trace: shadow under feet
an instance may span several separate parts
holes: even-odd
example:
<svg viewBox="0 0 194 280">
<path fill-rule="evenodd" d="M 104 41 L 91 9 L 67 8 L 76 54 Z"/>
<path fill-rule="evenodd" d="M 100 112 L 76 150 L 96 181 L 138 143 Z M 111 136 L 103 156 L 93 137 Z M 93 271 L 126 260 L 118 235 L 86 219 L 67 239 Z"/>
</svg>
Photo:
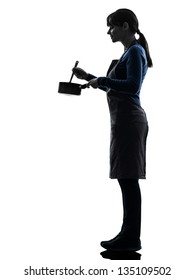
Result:
<svg viewBox="0 0 194 280">
<path fill-rule="evenodd" d="M 135 252 L 119 251 L 113 251 L 108 250 L 104 251 L 100 253 L 103 258 L 114 260 L 140 260 L 141 258 L 141 254 L 134 251 Z"/>
</svg>

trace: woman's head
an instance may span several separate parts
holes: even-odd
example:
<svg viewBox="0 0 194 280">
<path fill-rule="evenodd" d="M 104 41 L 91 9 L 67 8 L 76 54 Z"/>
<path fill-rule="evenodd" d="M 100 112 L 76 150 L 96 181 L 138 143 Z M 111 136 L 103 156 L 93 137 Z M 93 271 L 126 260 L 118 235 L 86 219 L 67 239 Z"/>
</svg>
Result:
<svg viewBox="0 0 194 280">
<path fill-rule="evenodd" d="M 120 9 L 111 14 L 107 17 L 107 25 L 110 26 L 117 26 L 122 27 L 125 22 L 127 22 L 129 26 L 130 31 L 134 34 L 138 32 L 139 28 L 139 25 L 138 20 L 136 16 L 131 10 L 125 9 Z"/>
<path fill-rule="evenodd" d="M 144 36 L 140 31 L 139 28 L 139 23 L 137 18 L 135 14 L 131 10 L 127 9 L 120 9 L 111 14 L 107 17 L 107 26 L 111 27 L 118 26 L 116 27 L 121 27 L 125 24 L 126 24 L 127 22 L 130 33 L 134 35 L 137 34 L 139 35 L 138 43 L 145 49 L 146 54 L 148 63 L 148 67 L 152 67 L 152 60 L 150 56 L 148 44 L 145 37 Z"/>
</svg>

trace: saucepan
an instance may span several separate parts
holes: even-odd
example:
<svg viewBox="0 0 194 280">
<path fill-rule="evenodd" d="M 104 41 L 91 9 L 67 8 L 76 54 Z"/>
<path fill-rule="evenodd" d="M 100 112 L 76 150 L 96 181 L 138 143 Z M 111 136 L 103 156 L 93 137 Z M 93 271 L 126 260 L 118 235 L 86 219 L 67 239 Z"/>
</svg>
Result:
<svg viewBox="0 0 194 280">
<path fill-rule="evenodd" d="M 81 89 L 84 89 L 88 87 L 87 84 L 83 84 L 83 85 L 75 83 L 72 83 L 72 78 L 73 80 L 74 73 L 72 73 L 71 77 L 69 82 L 59 82 L 59 85 L 58 92 L 63 94 L 80 95 L 81 95 Z M 74 67 L 74 68 L 77 67 L 77 66 L 79 62 L 77 60 Z"/>
</svg>

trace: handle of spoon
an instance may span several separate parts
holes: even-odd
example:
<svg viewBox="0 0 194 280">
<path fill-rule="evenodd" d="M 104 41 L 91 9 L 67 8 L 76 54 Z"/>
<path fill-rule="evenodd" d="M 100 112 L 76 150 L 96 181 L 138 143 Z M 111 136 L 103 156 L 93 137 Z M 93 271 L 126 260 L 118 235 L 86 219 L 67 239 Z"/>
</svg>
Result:
<svg viewBox="0 0 194 280">
<path fill-rule="evenodd" d="M 76 68 L 79 62 L 80 61 L 76 61 L 74 68 Z M 70 84 L 73 78 L 74 74 L 73 72 L 70 79 Z"/>
</svg>

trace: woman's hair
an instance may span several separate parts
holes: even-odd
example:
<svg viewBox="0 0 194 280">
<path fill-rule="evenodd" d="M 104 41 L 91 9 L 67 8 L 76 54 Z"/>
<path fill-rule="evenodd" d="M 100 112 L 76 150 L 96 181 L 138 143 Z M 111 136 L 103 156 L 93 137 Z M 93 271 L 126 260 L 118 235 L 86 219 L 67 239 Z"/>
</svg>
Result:
<svg viewBox="0 0 194 280">
<path fill-rule="evenodd" d="M 131 10 L 127 9 L 120 9 L 111 14 L 107 17 L 107 25 L 110 26 L 123 26 L 123 23 L 126 22 L 129 24 L 130 31 L 135 34 L 137 33 L 139 36 L 138 43 L 145 49 L 148 65 L 148 67 L 152 67 L 153 65 L 151 57 L 149 51 L 149 49 L 147 41 L 144 35 L 140 32 L 139 28 L 139 24 L 138 20 L 136 16 Z"/>
</svg>

